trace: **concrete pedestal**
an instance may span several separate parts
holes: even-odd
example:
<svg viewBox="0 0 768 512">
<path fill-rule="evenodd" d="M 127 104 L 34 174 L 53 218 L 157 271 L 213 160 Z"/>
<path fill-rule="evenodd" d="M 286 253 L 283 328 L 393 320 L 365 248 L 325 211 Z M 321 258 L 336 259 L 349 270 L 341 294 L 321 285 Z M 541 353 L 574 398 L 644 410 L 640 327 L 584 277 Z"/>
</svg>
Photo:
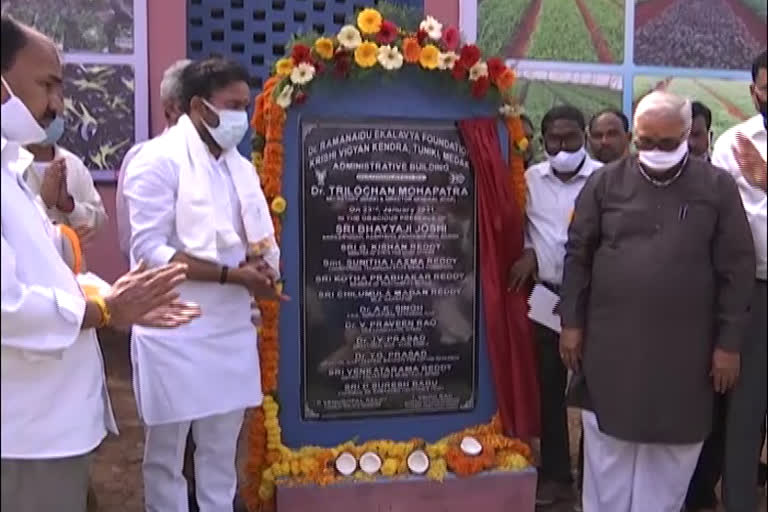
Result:
<svg viewBox="0 0 768 512">
<path fill-rule="evenodd" d="M 277 512 L 534 512 L 537 474 L 534 468 L 520 472 L 499 472 L 485 473 L 467 478 L 459 478 L 448 474 L 443 483 L 433 482 L 425 478 L 413 477 L 394 479 L 381 478 L 371 482 L 346 482 L 324 487 L 312 485 L 294 487 L 277 486 Z"/>
</svg>

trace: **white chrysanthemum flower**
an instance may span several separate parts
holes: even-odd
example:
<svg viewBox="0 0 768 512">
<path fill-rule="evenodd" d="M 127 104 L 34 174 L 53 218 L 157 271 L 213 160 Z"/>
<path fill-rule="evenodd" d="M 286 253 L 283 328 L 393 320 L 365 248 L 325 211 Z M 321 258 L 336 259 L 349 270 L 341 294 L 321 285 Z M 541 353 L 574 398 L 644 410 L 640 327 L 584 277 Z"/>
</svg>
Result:
<svg viewBox="0 0 768 512">
<path fill-rule="evenodd" d="M 488 64 L 482 61 L 478 61 L 475 65 L 470 68 L 469 75 L 469 79 L 472 81 L 476 81 L 481 78 L 488 76 Z"/>
<path fill-rule="evenodd" d="M 518 117 L 524 114 L 525 112 L 523 105 L 517 104 L 505 104 L 499 108 L 499 113 L 504 117 Z"/>
<path fill-rule="evenodd" d="M 347 50 L 354 50 L 362 44 L 362 38 L 361 34 L 357 28 L 351 25 L 345 25 L 340 31 L 337 38 L 340 44 Z"/>
<path fill-rule="evenodd" d="M 436 41 L 442 39 L 442 33 L 443 25 L 437 21 L 434 17 L 428 15 L 425 20 L 421 22 L 420 26 L 420 30 L 424 30 L 428 35 L 432 39 Z"/>
<path fill-rule="evenodd" d="M 439 58 L 439 62 L 438 66 L 440 70 L 453 70 L 456 63 L 459 59 L 459 57 L 454 51 L 450 51 L 445 53 L 440 53 Z"/>
<path fill-rule="evenodd" d="M 286 109 L 290 106 L 292 102 L 292 98 L 294 90 L 294 87 L 290 85 L 286 85 L 277 97 L 276 102 L 281 108 Z"/>
<path fill-rule="evenodd" d="M 311 64 L 304 62 L 301 63 L 292 70 L 290 77 L 292 83 L 299 85 L 304 85 L 310 82 L 314 77 L 316 72 L 315 67 Z"/>
<path fill-rule="evenodd" d="M 401 68 L 404 61 L 404 57 L 397 47 L 393 47 L 388 45 L 379 47 L 377 55 L 377 60 L 384 69 L 389 70 L 397 70 Z"/>
</svg>

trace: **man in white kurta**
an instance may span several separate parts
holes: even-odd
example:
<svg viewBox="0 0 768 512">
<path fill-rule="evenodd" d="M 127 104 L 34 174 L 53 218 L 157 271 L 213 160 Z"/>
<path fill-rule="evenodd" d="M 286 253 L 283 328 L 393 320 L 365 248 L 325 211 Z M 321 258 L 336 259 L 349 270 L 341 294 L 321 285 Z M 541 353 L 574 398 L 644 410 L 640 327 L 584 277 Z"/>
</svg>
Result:
<svg viewBox="0 0 768 512">
<path fill-rule="evenodd" d="M 142 318 L 157 305 L 167 304 L 173 288 L 183 277 L 183 267 L 123 277 L 103 298 L 86 298 L 74 274 L 61 257 L 57 231 L 23 180 L 34 158 L 22 146 L 45 139 L 46 113 L 60 108 L 61 66 L 53 41 L 3 15 L 2 22 L 2 99 L 0 152 L 2 200 L 0 216 L 2 239 L 2 315 L 0 319 L 2 372 L 0 378 L 1 402 L 2 509 L 17 512 L 61 511 L 85 512 L 90 453 L 100 444 L 109 430 L 116 431 L 107 393 L 104 370 L 95 328 L 110 325 L 123 328 Z"/>
<path fill-rule="evenodd" d="M 246 72 L 238 65 L 220 58 L 191 63 L 182 74 L 185 114 L 166 134 L 148 142 L 127 166 L 124 188 L 130 219 L 132 261 L 143 260 L 154 266 L 177 260 L 190 264 L 189 281 L 178 287 L 182 298 L 199 303 L 204 313 L 196 323 L 172 332 L 134 328 L 131 348 L 138 411 L 146 427 L 145 455 L 143 464 L 146 508 L 147 512 L 187 512 L 186 483 L 181 471 L 187 435 L 191 428 L 195 444 L 196 496 L 201 512 L 231 512 L 237 483 L 235 460 L 237 441 L 246 408 L 262 404 L 256 330 L 251 321 L 251 297 L 255 294 L 274 294 L 274 274 L 248 258 L 258 248 L 269 246 L 274 267 L 275 246 L 270 216 L 254 169 L 235 149 L 247 130 L 246 109 L 251 101 Z"/>
</svg>

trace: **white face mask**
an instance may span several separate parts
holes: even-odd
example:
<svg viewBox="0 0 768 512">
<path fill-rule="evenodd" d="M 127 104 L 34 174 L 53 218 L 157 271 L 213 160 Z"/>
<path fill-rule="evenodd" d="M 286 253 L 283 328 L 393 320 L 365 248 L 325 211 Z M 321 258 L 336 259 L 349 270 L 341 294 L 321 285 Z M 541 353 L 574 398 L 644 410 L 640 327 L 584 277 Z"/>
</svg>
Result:
<svg viewBox="0 0 768 512">
<path fill-rule="evenodd" d="M 638 158 L 640 162 L 647 170 L 658 173 L 662 173 L 671 169 L 681 162 L 686 156 L 689 150 L 688 141 L 686 137 L 674 151 L 662 151 L 657 149 L 642 151 L 638 151 Z"/>
<path fill-rule="evenodd" d="M 25 145 L 38 143 L 46 139 L 47 135 L 46 131 L 42 128 L 21 99 L 14 95 L 4 77 L 0 77 L 5 88 L 9 96 L 8 100 L 0 106 L 0 126 L 4 137 L 23 146 Z"/>
<path fill-rule="evenodd" d="M 586 150 L 583 145 L 579 150 L 572 152 L 561 151 L 554 155 L 547 155 L 550 165 L 555 171 L 565 173 L 571 173 L 577 170 L 586 157 Z"/>
<path fill-rule="evenodd" d="M 202 102 L 218 115 L 220 124 L 216 127 L 212 127 L 203 121 L 209 133 L 216 143 L 225 151 L 233 148 L 241 142 L 247 131 L 249 125 L 246 111 L 236 110 L 219 110 L 204 99 Z"/>
</svg>

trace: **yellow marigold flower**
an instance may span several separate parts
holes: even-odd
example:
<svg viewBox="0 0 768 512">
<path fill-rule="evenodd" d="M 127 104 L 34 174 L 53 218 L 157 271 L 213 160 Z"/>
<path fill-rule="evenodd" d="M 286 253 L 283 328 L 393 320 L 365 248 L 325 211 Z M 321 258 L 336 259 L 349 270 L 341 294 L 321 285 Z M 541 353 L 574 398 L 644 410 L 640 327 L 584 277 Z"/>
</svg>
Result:
<svg viewBox="0 0 768 512">
<path fill-rule="evenodd" d="M 289 58 L 283 58 L 278 60 L 275 66 L 276 74 L 281 77 L 285 77 L 290 75 L 294 67 L 293 59 Z"/>
<path fill-rule="evenodd" d="M 377 62 L 378 48 L 376 44 L 372 42 L 363 42 L 355 51 L 355 61 L 361 68 L 369 68 L 374 66 Z"/>
<path fill-rule="evenodd" d="M 381 30 L 382 20 L 383 22 L 382 16 L 377 10 L 369 8 L 360 12 L 357 19 L 358 25 L 362 33 L 367 34 L 376 34 Z"/>
<path fill-rule="evenodd" d="M 529 146 L 529 142 L 527 138 L 523 138 L 523 139 L 517 141 L 517 147 L 520 152 L 522 152 L 526 151 Z"/>
<path fill-rule="evenodd" d="M 314 48 L 316 53 L 322 58 L 326 60 L 332 59 L 334 55 L 334 43 L 330 38 L 322 37 L 315 41 Z"/>
<path fill-rule="evenodd" d="M 381 473 L 385 476 L 389 476 L 389 477 L 393 476 L 397 474 L 399 463 L 397 459 L 391 458 L 387 458 L 384 462 L 381 469 Z"/>
<path fill-rule="evenodd" d="M 280 215 L 285 212 L 287 206 L 287 202 L 284 197 L 280 196 L 276 196 L 272 201 L 271 205 L 271 209 L 274 214 Z"/>
<path fill-rule="evenodd" d="M 437 68 L 439 64 L 439 59 L 440 51 L 436 46 L 432 45 L 428 45 L 421 49 L 419 60 L 419 62 L 422 67 L 429 70 L 433 70 Z"/>
</svg>

